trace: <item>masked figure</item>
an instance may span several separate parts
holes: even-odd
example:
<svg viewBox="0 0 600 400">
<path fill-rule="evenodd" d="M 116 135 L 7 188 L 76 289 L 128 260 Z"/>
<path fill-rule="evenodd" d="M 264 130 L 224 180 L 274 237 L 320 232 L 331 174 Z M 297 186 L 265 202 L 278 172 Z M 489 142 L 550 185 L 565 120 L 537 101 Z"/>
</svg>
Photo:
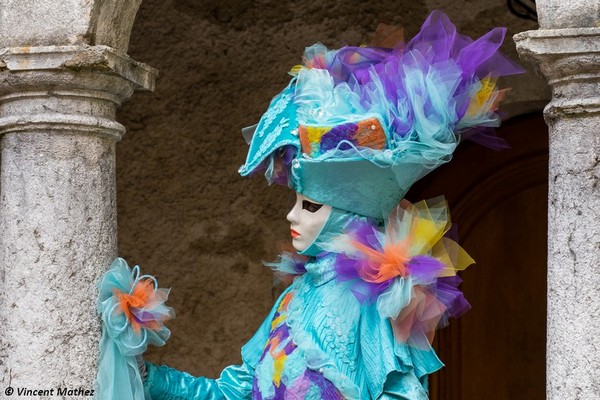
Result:
<svg viewBox="0 0 600 400">
<path fill-rule="evenodd" d="M 198 377 L 147 362 L 146 399 L 427 399 L 427 376 L 443 366 L 431 346 L 434 331 L 469 308 L 457 287 L 461 280 L 455 274 L 473 261 L 449 236 L 450 221 L 443 198 L 413 205 L 401 200 L 414 182 L 449 159 L 461 139 L 468 138 L 498 145 L 498 140 L 486 131 L 500 124 L 496 108 L 503 94 L 495 85 L 497 77 L 522 71 L 498 51 L 506 30 L 497 28 L 475 41 L 458 33 L 443 12 L 432 12 L 417 36 L 406 44 L 400 42 L 392 49 L 373 47 L 346 47 L 332 51 L 319 44 L 306 49 L 302 64 L 291 69 L 292 81 L 272 102 L 256 127 L 245 130 L 250 144 L 247 160 L 239 171 L 242 177 L 263 172 L 269 182 L 287 185 L 297 193 L 297 201 L 288 216 L 295 253 L 284 253 L 276 263 L 269 264 L 281 278 L 289 277 L 291 282 L 254 336 L 242 349 L 242 365 L 226 367 L 217 380 Z"/>
</svg>

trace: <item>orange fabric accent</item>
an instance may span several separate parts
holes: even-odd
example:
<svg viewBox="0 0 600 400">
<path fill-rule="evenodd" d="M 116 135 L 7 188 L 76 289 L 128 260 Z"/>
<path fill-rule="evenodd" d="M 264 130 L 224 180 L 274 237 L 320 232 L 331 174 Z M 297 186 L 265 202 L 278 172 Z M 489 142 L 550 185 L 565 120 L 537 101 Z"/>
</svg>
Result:
<svg viewBox="0 0 600 400">
<path fill-rule="evenodd" d="M 359 251 L 368 257 L 369 270 L 360 270 L 360 275 L 363 280 L 374 283 L 381 283 L 399 276 L 406 277 L 407 273 L 406 265 L 410 259 L 408 252 L 409 247 L 407 241 L 402 241 L 385 246 L 382 253 L 357 241 L 352 241 L 352 245 Z"/>
<path fill-rule="evenodd" d="M 298 129 L 299 139 L 300 137 L 301 149 L 302 153 L 306 154 L 310 154 L 311 150 L 311 144 L 308 137 L 307 127 L 302 125 L 299 125 Z"/>
<path fill-rule="evenodd" d="M 289 292 L 282 300 L 280 307 L 280 310 L 287 311 L 289 303 L 293 297 L 293 293 L 291 292 Z"/>
<path fill-rule="evenodd" d="M 285 353 L 282 350 L 278 351 L 276 351 L 280 343 L 280 338 L 278 337 L 273 337 L 270 342 L 269 351 L 270 353 L 273 357 L 275 359 L 281 356 L 281 353 Z"/>
<path fill-rule="evenodd" d="M 380 122 L 375 118 L 369 118 L 358 123 L 358 129 L 354 136 L 359 146 L 375 149 L 384 149 L 386 144 L 386 137 Z"/>
<path fill-rule="evenodd" d="M 135 333 L 139 334 L 141 330 L 141 324 L 135 319 L 131 310 L 133 308 L 143 308 L 148 305 L 154 294 L 154 287 L 151 280 L 142 280 L 137 283 L 133 289 L 132 294 L 122 292 L 115 289 L 113 292 L 117 298 L 119 303 L 119 309 L 123 312 L 130 323 Z M 149 327 L 152 325 L 151 329 L 156 329 L 158 324 L 153 324 L 149 323 Z"/>
<path fill-rule="evenodd" d="M 492 103 L 490 107 L 491 112 L 492 111 L 496 111 L 499 107 L 499 103 L 502 102 L 507 93 L 512 89 L 510 88 L 505 88 L 500 90 L 499 90 L 495 93 L 497 93 L 496 97 Z"/>
<path fill-rule="evenodd" d="M 429 344 L 433 343 L 436 328 L 446 309 L 445 305 L 432 293 L 428 290 L 420 286 L 413 287 L 413 297 L 408 305 L 406 306 L 395 320 L 391 320 L 395 337 L 400 342 L 406 342 L 411 334 L 416 329 L 425 335 Z M 425 343 L 416 343 L 414 344 L 423 346 Z"/>
</svg>

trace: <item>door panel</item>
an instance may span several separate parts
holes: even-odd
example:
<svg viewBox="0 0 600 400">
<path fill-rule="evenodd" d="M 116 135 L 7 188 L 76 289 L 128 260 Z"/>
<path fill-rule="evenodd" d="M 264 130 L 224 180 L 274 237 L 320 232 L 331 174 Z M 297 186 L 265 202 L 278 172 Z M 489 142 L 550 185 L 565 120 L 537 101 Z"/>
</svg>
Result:
<svg viewBox="0 0 600 400">
<path fill-rule="evenodd" d="M 473 309 L 438 333 L 435 346 L 446 367 L 431 378 L 431 399 L 444 400 L 543 400 L 545 395 L 546 287 L 547 237 L 547 159 L 548 151 L 547 128 L 540 113 L 507 121 L 498 133 L 510 143 L 513 148 L 500 152 L 495 152 L 470 143 L 462 144 L 452 161 L 418 183 L 407 197 L 414 201 L 444 194 L 448 200 L 453 221 L 458 223 L 460 242 L 477 263 L 461 274 L 464 280 L 462 288 Z"/>
</svg>

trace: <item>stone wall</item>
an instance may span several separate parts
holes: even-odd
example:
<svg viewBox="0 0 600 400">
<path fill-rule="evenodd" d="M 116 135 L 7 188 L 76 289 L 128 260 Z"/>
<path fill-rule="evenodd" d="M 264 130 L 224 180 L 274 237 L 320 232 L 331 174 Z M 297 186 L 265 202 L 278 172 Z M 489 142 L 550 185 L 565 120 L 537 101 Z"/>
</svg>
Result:
<svg viewBox="0 0 600 400">
<path fill-rule="evenodd" d="M 121 109 L 118 118 L 129 131 L 117 145 L 119 249 L 130 264 L 139 263 L 145 272 L 156 274 L 161 285 L 173 288 L 170 303 L 178 311 L 178 317 L 170 325 L 174 335 L 165 348 L 149 351 L 148 359 L 201 375 L 216 376 L 223 366 L 240 361 L 239 349 L 266 316 L 274 297 L 271 274 L 260 262 L 275 258 L 280 243 L 290 241 L 285 215 L 292 204 L 292 192 L 282 187 L 268 187 L 263 178 L 241 179 L 236 171 L 244 160 L 247 148 L 239 133 L 242 127 L 256 123 L 270 101 L 289 81 L 288 69 L 299 62 L 304 47 L 320 41 L 331 47 L 366 43 L 379 22 L 405 26 L 407 38 L 413 36 L 432 8 L 444 10 L 463 32 L 473 36 L 481 35 L 494 26 L 508 26 L 509 30 L 504 50 L 518 60 L 511 38 L 514 33 L 537 28 L 534 22 L 521 20 L 509 13 L 504 0 L 466 1 L 434 0 L 407 2 L 390 1 L 326 0 L 308 3 L 287 1 L 263 0 L 249 1 L 143 0 L 131 36 L 129 55 L 160 70 L 155 93 L 139 94 Z M 549 96 L 544 82 L 531 74 L 508 80 L 503 85 L 514 87 L 505 105 L 512 116 L 541 108 Z"/>
</svg>

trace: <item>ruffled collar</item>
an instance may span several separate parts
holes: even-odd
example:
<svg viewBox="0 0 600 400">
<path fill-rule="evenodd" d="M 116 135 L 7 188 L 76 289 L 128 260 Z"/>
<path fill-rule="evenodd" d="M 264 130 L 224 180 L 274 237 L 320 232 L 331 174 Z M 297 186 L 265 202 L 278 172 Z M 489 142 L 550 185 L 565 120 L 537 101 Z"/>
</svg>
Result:
<svg viewBox="0 0 600 400">
<path fill-rule="evenodd" d="M 306 273 L 310 275 L 315 286 L 320 286 L 327 283 L 336 277 L 337 273 L 335 269 L 336 254 L 332 253 L 327 253 L 325 254 L 321 254 L 315 257 L 310 257 L 305 265 Z"/>
</svg>

